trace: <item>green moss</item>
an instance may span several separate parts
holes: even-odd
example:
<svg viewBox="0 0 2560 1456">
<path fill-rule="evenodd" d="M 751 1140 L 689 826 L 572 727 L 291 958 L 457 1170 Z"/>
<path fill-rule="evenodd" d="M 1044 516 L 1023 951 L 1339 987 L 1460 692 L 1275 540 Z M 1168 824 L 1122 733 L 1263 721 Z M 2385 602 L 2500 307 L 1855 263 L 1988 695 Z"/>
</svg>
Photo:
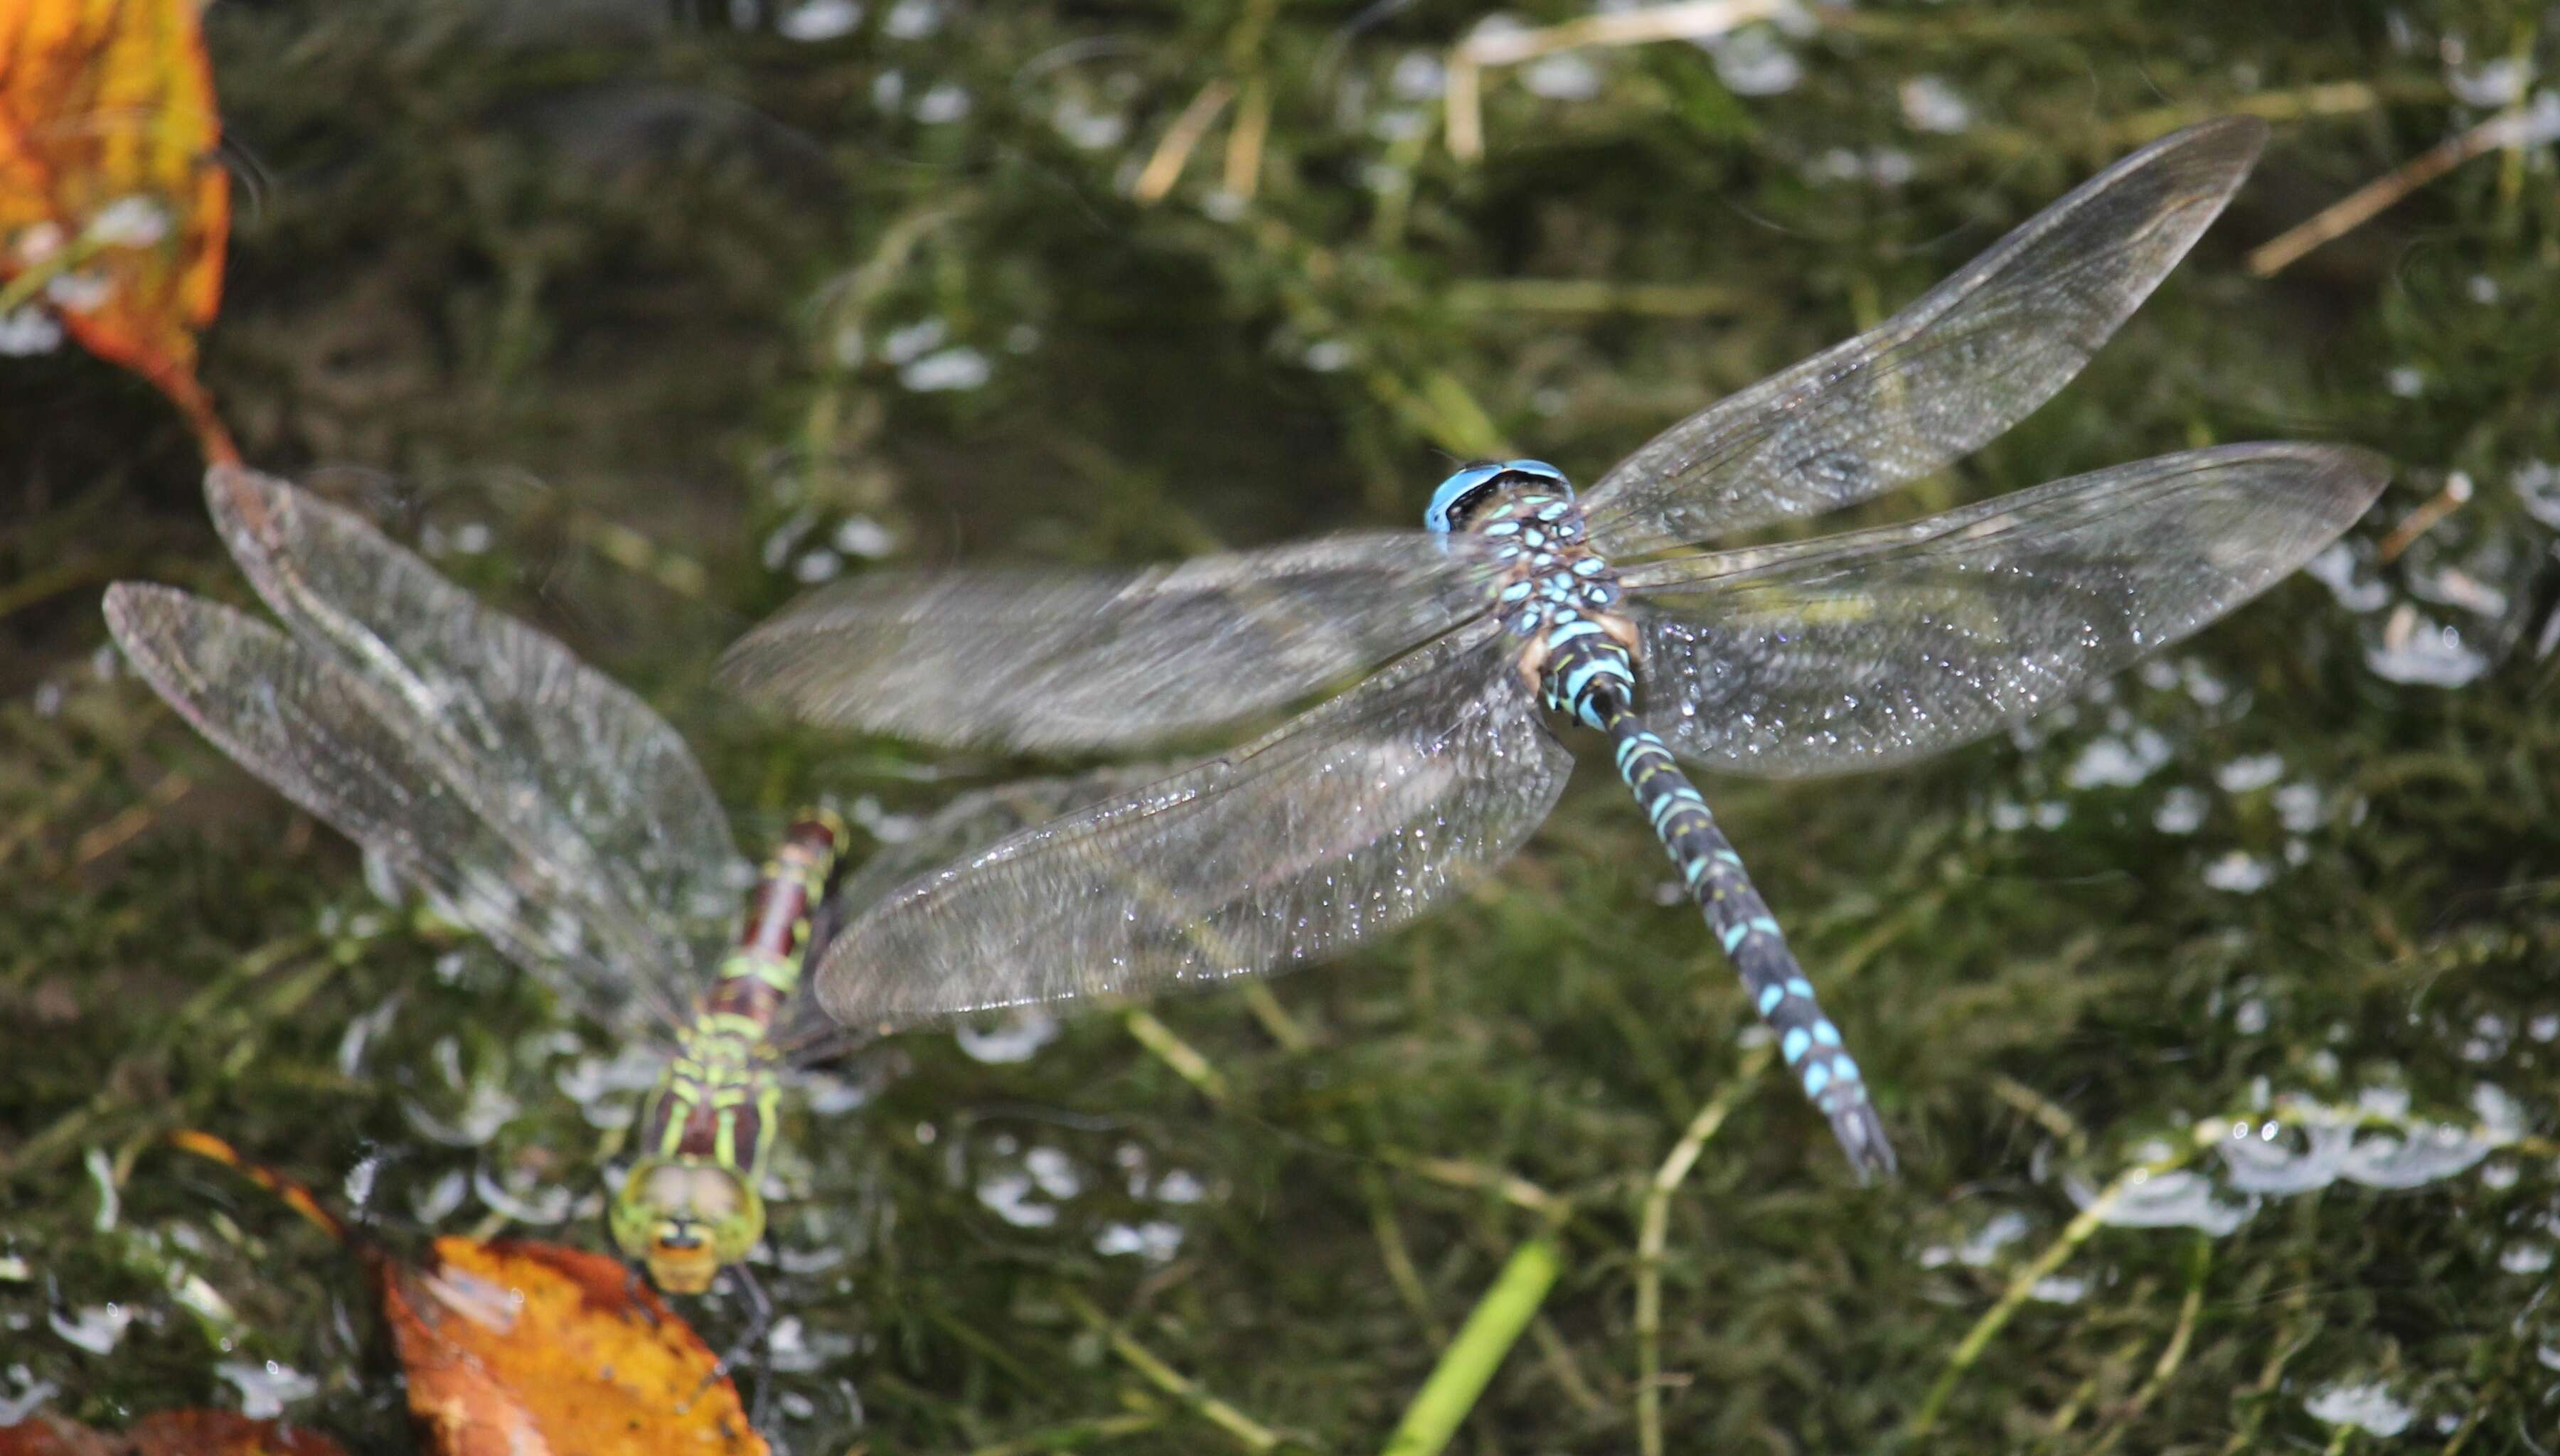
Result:
<svg viewBox="0 0 2560 1456">
<path fill-rule="evenodd" d="M 2540 652 L 2552 536 L 2519 493 L 2560 451 L 2560 202 L 2550 149 L 2476 159 L 2267 281 L 2244 252 L 2483 116 L 2447 89 L 2498 58 L 2560 59 L 2520 8 L 1872 5 L 1783 41 L 1802 77 L 1777 94 L 1741 94 L 1694 46 L 1586 51 L 1594 94 L 1549 100 L 1510 69 L 1486 74 L 1483 162 L 1453 160 L 1415 81 L 1469 22 L 1458 8 L 872 6 L 853 35 L 809 44 L 755 26 L 676 27 L 636 0 L 627 26 L 520 19 L 536 6 L 221 5 L 208 18 L 233 139 L 255 164 L 207 377 L 253 459 L 370 505 L 398 527 L 485 525 L 490 548 L 440 565 L 652 695 L 695 737 L 750 840 L 817 791 L 908 809 L 1012 768 L 750 723 L 702 685 L 716 649 L 795 592 L 794 565 L 871 522 L 904 554 L 1128 562 L 1414 518 L 1447 453 L 1517 446 L 1589 478 L 1664 422 L 1880 317 L 2115 154 L 2178 121 L 2254 104 L 2278 118 L 2270 154 L 2223 223 L 2069 392 L 1981 456 L 1873 512 L 1886 518 L 2194 443 L 2278 435 L 2360 441 L 2404 466 L 2355 548 L 2374 599 L 2355 611 L 2305 579 L 2028 734 L 1885 777 L 1705 787 L 1878 1088 L 1906 1175 L 1860 1190 L 1783 1077 L 1756 1076 L 1663 1210 L 1660 1423 L 1667 1451 L 1891 1449 L 1929 1401 L 1939 1450 L 2356 1449 L 2306 1408 L 2328 1386 L 2380 1380 L 2444 1449 L 2522 1452 L 2560 1427 L 2545 1283 L 2556 1184 L 2547 1140 L 2405 1192 L 2346 1185 L 2268 1202 L 2229 1233 L 2106 1226 L 2062 1247 L 2042 1296 L 1981 1325 L 2092 1194 L 2212 1118 L 2404 1087 L 2412 1114 L 2463 1123 L 2488 1081 L 2547 1139 L 2560 1050 L 2560 726 Z M 1421 926 L 1274 989 L 1303 1049 L 1233 993 L 1156 1008 L 1225 1086 L 1211 1101 L 1103 1011 L 1018 1064 L 919 1037 L 854 1068 L 864 1105 L 800 1118 L 769 1277 L 806 1354 L 781 1375 L 797 1449 L 1202 1451 L 1254 1438 L 1377 1449 L 1514 1251 L 1553 1227 L 1555 1282 L 1451 1446 L 1469 1452 L 1637 1450 L 1643 1192 L 1692 1116 L 1736 1076 L 1747 1010 L 1618 787 L 1594 770 L 1495 885 Z M 0 370 L 0 1399 L 38 1380 L 85 1419 L 237 1395 L 218 1366 L 273 1359 L 323 1382 L 296 1412 L 375 1450 L 405 1437 L 353 1268 L 259 1193 L 153 1147 L 166 1128 L 198 1125 L 332 1192 L 363 1159 L 384 1237 L 490 1226 L 488 1199 L 571 1210 L 534 1232 L 593 1241 L 596 1171 L 614 1149 L 559 1081 L 604 1046 L 491 954 L 382 905 L 349 849 L 221 760 L 128 677 L 99 675 L 98 585 L 134 574 L 244 596 L 203 523 L 184 432 L 140 385 L 64 354 Z M 2445 624 L 2489 665 L 2456 689 L 2390 682 L 2372 655 Z M 1131 195 L 1183 111 L 1210 85 L 1236 88 L 1159 203 Z M 2151 731 L 2165 757 L 2128 787 L 2073 778 L 2092 742 Z M 2476 494 L 2385 566 L 2377 545 L 2460 470 Z M 137 1317 L 111 1355 L 84 1354 L 48 1325 L 114 1301 Z M 1915 131 L 1901 88 L 1928 75 L 1968 102 L 1964 130 Z M 960 348 L 987 367 L 974 389 L 916 390 L 917 360 Z M 1010 1177 L 1050 1222 L 1011 1222 L 978 1190 Z M 1235 153 L 1237 110 L 1268 103 L 1258 153 Z M 1220 196 L 1229 157 L 1252 162 L 1253 197 Z"/>
</svg>

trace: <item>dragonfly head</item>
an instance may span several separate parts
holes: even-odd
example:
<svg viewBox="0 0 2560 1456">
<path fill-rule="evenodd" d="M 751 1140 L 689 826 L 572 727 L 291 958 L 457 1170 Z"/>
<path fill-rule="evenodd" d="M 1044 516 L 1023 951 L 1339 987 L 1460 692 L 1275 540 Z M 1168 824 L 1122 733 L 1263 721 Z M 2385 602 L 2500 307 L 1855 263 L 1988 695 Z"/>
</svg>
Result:
<svg viewBox="0 0 2560 1456">
<path fill-rule="evenodd" d="M 703 1157 L 682 1155 L 646 1160 L 634 1168 L 611 1203 L 608 1218 L 612 1235 L 623 1256 L 644 1263 L 655 1286 L 672 1295 L 706 1292 L 722 1266 L 742 1260 L 763 1232 L 765 1213 L 761 1199 L 737 1171 Z"/>
<path fill-rule="evenodd" d="M 1519 486 L 1552 489 L 1569 499 L 1573 493 L 1565 475 L 1552 465 L 1531 458 L 1505 461 L 1472 463 L 1449 475 L 1436 490 L 1424 515 L 1424 525 L 1432 532 L 1444 534 L 1462 528 L 1471 513 L 1503 489 Z"/>
</svg>

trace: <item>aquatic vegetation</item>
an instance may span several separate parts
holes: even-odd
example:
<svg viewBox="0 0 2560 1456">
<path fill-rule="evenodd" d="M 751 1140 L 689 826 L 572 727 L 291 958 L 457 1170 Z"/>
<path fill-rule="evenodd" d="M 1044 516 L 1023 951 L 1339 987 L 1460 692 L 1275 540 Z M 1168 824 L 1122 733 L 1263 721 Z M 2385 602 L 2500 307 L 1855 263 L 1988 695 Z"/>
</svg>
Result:
<svg viewBox="0 0 2560 1456">
<path fill-rule="evenodd" d="M 1435 11 L 1193 6 L 1087 13 L 873 3 L 724 6 L 215 5 L 206 21 L 242 198 L 224 310 L 201 367 L 251 457 L 361 502 L 468 589 L 563 638 L 677 722 L 757 843 L 813 794 L 843 794 L 860 844 L 1016 765 L 749 724 L 703 685 L 719 648 L 820 578 L 967 555 L 1125 566 L 1413 519 L 1450 456 L 1610 461 L 1699 403 L 1877 321 L 2106 161 L 2194 119 L 2264 114 L 2271 148 L 2216 230 L 2061 398 L 1877 520 L 1938 511 L 2117 462 L 2254 437 L 2341 438 L 2391 455 L 2399 480 L 2316 573 L 2008 740 L 1846 786 L 1728 788 L 1715 809 L 1839 1012 L 1901 1146 L 1901 1184 L 1858 1191 L 1760 1048 L 1620 785 L 1577 781 L 1488 893 L 1313 979 L 1059 1027 L 1020 1061 L 927 1038 L 829 1085 L 773 1171 L 782 1434 L 801 1449 L 970 1449 L 1044 1439 L 1189 1454 L 1299 1432 L 1334 1450 L 1379 1447 L 1520 1250 L 1554 1249 L 1554 1273 L 1468 1417 L 1513 1450 L 1874 1449 L 1908 1424 L 1986 1317 L 2004 1309 L 1935 1407 L 1939 1449 L 2374 1445 L 2360 1390 L 2409 1410 L 2397 1443 L 2511 1451 L 2550 1426 L 2550 1156 L 2560 900 L 2560 721 L 2549 709 L 2560 194 L 2548 145 L 2483 152 L 2263 280 L 2247 255 L 2338 199 L 2550 87 L 2553 36 L 2469 3 L 2292 27 L 2252 7 L 1871 5 L 1476 69 L 1481 159 L 1446 146 L 1462 26 Z M 99 648 L 98 588 L 136 575 L 240 599 L 198 505 L 196 445 L 155 396 L 63 350 L 9 361 L 0 401 L 0 1400 L 37 1391 L 92 1422 L 172 1388 L 237 1403 L 221 1364 L 274 1361 L 319 1384 L 284 1407 L 371 1451 L 405 1439 L 398 1401 L 328 1312 L 345 1290 L 270 1212 L 128 1155 L 182 1119 L 326 1185 L 382 1150 L 365 1206 L 396 1230 L 508 1224 L 601 1243 L 599 1167 L 623 1156 L 639 1091 L 613 1045 L 466 935 L 372 893 L 358 858 L 229 768 Z M 2158 1152 L 2245 1216 L 2225 1234 L 2101 1219 L 2042 1266 L 2085 1208 Z M 2349 1148 L 2385 1174 L 2422 1125 L 2475 1130 L 2483 1082 L 2512 1101 L 2519 1137 L 2416 1188 L 2315 1180 Z M 111 1306 L 130 1316 L 105 1356 L 64 1338 Z M 1532 6 L 1526 36 L 1600 17 Z M 2282 1158 L 2219 1151 L 2239 1121 Z"/>
</svg>

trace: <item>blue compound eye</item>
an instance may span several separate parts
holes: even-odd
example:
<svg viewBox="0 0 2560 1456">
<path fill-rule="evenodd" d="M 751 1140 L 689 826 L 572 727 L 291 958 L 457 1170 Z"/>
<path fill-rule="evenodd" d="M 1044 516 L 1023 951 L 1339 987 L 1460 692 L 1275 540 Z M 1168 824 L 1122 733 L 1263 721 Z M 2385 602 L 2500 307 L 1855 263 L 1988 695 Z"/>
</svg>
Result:
<svg viewBox="0 0 2560 1456">
<path fill-rule="evenodd" d="M 1571 495 L 1570 486 L 1562 472 L 1542 461 L 1522 459 L 1466 466 L 1446 478 L 1436 490 L 1423 518 L 1427 530 L 1444 534 L 1453 530 L 1469 509 L 1507 477 L 1520 476 Z"/>
</svg>

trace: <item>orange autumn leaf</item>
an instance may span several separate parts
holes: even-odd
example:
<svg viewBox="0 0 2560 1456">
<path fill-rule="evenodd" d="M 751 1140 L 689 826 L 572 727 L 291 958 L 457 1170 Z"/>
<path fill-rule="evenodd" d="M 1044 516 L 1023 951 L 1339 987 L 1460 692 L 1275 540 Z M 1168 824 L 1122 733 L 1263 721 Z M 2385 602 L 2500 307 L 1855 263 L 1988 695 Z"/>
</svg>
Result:
<svg viewBox="0 0 2560 1456">
<path fill-rule="evenodd" d="M 384 1261 L 378 1270 L 386 1312 L 407 1380 L 409 1405 L 446 1456 L 541 1456 L 541 1452 L 616 1456 L 622 1453 L 763 1453 L 769 1448 L 750 1426 L 735 1389 L 701 1339 L 618 1259 L 551 1243 L 436 1239 L 432 1266 L 414 1270 Z"/>
<path fill-rule="evenodd" d="M 210 459 L 235 462 L 240 456 L 196 374 L 197 336 L 218 310 L 229 218 L 228 176 L 217 159 L 220 125 L 196 0 L 0 0 L 0 327 L 40 306 L 92 353 L 139 373 L 168 396 L 190 419 Z"/>
<path fill-rule="evenodd" d="M 353 1245 L 373 1274 L 406 1378 L 408 1403 L 441 1456 L 616 1456 L 620 1453 L 697 1452 L 710 1456 L 762 1456 L 769 1448 L 750 1426 L 736 1391 L 699 1336 L 619 1259 L 531 1240 L 437 1239 L 428 1266 L 415 1268 L 360 1240 L 306 1187 L 247 1160 L 223 1138 L 183 1129 L 168 1140 L 186 1152 L 241 1172 L 340 1243 Z"/>
<path fill-rule="evenodd" d="M 342 1448 L 314 1432 L 274 1421 L 253 1419 L 230 1411 L 200 1409 L 159 1412 L 143 1416 L 124 1432 L 108 1433 L 44 1414 L 18 1425 L 0 1427 L 0 1456 L 343 1456 Z"/>
</svg>

